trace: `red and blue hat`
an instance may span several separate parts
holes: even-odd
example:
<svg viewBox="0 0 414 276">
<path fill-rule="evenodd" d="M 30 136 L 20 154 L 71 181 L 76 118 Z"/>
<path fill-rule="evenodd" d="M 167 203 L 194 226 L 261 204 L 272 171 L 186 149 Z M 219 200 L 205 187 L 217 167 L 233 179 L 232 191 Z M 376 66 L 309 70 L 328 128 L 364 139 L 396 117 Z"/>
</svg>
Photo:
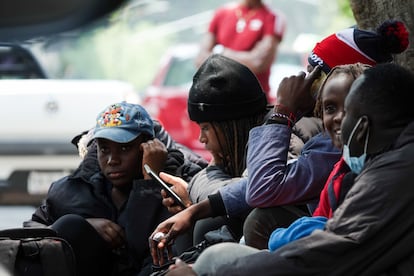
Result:
<svg viewBox="0 0 414 276">
<path fill-rule="evenodd" d="M 393 54 L 397 54 L 403 52 L 408 46 L 409 42 L 408 38 L 409 34 L 405 26 L 401 21 L 393 20 L 387 20 L 378 28 L 376 32 L 363 30 L 356 28 L 348 28 L 331 35 L 327 37 L 318 43 L 316 45 L 308 57 L 309 64 L 313 66 L 320 65 L 325 73 L 329 73 L 332 68 L 338 65 L 352 64 L 359 62 L 373 66 L 379 63 L 389 62 L 393 60 Z"/>
</svg>

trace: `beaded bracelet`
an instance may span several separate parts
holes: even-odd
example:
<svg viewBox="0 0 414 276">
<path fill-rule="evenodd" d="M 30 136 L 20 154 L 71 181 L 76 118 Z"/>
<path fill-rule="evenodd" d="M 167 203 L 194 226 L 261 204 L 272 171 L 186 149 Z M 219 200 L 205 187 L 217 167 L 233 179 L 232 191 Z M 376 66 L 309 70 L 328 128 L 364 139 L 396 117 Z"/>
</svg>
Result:
<svg viewBox="0 0 414 276">
<path fill-rule="evenodd" d="M 280 113 L 288 115 L 293 121 L 296 121 L 296 118 L 295 113 L 294 113 L 285 106 L 281 104 L 276 104 L 274 108 L 275 113 Z"/>
<path fill-rule="evenodd" d="M 272 120 L 274 118 L 282 118 L 286 120 L 289 127 L 293 127 L 294 123 L 295 123 L 290 116 L 285 114 L 276 112 L 277 113 L 272 113 L 269 119 Z"/>
<path fill-rule="evenodd" d="M 292 112 L 285 106 L 281 104 L 276 104 L 274 108 L 274 113 L 279 113 L 288 116 L 289 119 L 293 122 L 292 127 L 296 120 L 296 115 Z"/>
<path fill-rule="evenodd" d="M 272 124 L 282 124 L 288 126 L 289 122 L 288 120 L 284 118 L 278 117 L 272 116 L 274 117 L 270 117 L 267 119 L 265 124 L 267 125 Z"/>
</svg>

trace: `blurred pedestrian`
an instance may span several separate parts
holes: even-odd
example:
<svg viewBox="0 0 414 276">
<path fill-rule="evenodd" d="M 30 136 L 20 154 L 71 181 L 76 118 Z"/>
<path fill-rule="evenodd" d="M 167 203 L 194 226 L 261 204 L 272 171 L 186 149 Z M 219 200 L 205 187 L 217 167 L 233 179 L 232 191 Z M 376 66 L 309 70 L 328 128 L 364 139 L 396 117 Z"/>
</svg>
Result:
<svg viewBox="0 0 414 276">
<path fill-rule="evenodd" d="M 271 104 L 269 78 L 271 65 L 276 57 L 278 48 L 283 38 L 285 30 L 285 19 L 283 14 L 273 11 L 260 0 L 242 0 L 237 3 L 231 3 L 219 8 L 215 13 L 210 23 L 207 33 L 201 42 L 199 55 L 196 59 L 196 64 L 198 68 L 210 54 L 215 53 L 220 54 L 233 59 L 247 66 L 256 76 L 266 94 L 268 102 Z"/>
</svg>

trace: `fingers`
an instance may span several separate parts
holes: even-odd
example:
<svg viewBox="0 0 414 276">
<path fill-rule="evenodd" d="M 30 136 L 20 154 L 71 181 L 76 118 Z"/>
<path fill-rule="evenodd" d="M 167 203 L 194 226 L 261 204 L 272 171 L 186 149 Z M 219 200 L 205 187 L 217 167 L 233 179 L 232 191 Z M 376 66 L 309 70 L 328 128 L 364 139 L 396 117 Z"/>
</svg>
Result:
<svg viewBox="0 0 414 276">
<path fill-rule="evenodd" d="M 141 147 L 144 152 L 147 151 L 152 152 L 150 151 L 156 152 L 160 151 L 161 152 L 167 152 L 167 148 L 166 147 L 159 139 L 155 138 L 142 143 L 141 142 Z"/>
<path fill-rule="evenodd" d="M 175 261 L 175 265 L 178 267 L 182 266 L 186 266 L 187 264 L 179 258 L 178 257 Z"/>
<path fill-rule="evenodd" d="M 168 204 L 164 204 L 164 199 L 168 199 L 169 198 L 165 190 L 163 189 L 161 189 L 161 192 L 160 192 L 163 199 L 163 205 L 167 207 L 168 207 Z M 168 203 L 168 201 L 165 202 Z"/>
<path fill-rule="evenodd" d="M 158 225 L 158 226 L 150 236 L 150 241 L 151 251 L 153 259 L 154 264 L 159 264 L 162 260 L 157 254 L 155 250 L 163 251 L 166 250 L 167 246 L 171 245 L 176 237 L 186 231 L 191 227 L 192 223 L 192 219 L 190 209 L 187 209 L 171 217 L 165 221 Z M 157 232 L 161 232 L 165 234 L 165 235 L 162 239 L 158 241 L 153 239 L 157 233 Z"/>
<path fill-rule="evenodd" d="M 163 172 L 160 172 L 159 177 L 167 183 L 173 186 L 169 187 L 181 198 L 182 198 L 182 189 L 184 193 L 187 193 L 187 183 L 180 178 L 171 175 Z M 174 206 L 174 200 L 168 194 L 165 190 L 166 189 L 161 189 L 161 195 L 163 198 L 163 205 L 167 207 L 167 208 L 172 206 L 173 204 Z M 183 181 L 182 183 L 179 181 Z"/>
<path fill-rule="evenodd" d="M 108 231 L 109 231 L 108 236 L 109 234 L 111 242 L 110 240 L 111 245 L 113 248 L 117 248 L 123 245 L 125 240 L 125 237 L 123 231 L 121 232 L 116 231 L 114 228 L 109 228 Z"/>
<path fill-rule="evenodd" d="M 164 254 L 165 256 L 164 251 L 164 247 L 165 247 L 162 241 L 161 241 L 158 243 L 157 250 L 158 248 L 157 252 L 159 261 L 159 265 L 162 265 L 166 263 L 165 261 Z"/>
<path fill-rule="evenodd" d="M 297 75 L 297 77 L 302 78 L 303 78 L 308 82 L 312 83 L 312 82 L 320 77 L 321 73 L 321 66 L 317 65 L 318 66 L 315 66 L 309 74 L 307 74 L 303 71 L 300 71 Z"/>
<path fill-rule="evenodd" d="M 280 84 L 278 89 L 277 96 L 277 103 L 283 106 L 292 113 L 296 115 L 297 121 L 302 116 L 312 110 L 314 106 L 314 96 L 311 92 L 311 87 L 315 80 L 319 78 L 321 74 L 321 66 L 316 66 L 307 76 L 305 72 L 300 72 L 296 75 L 284 78 Z"/>
<path fill-rule="evenodd" d="M 168 240 L 167 234 L 165 234 L 168 228 L 164 225 L 168 225 L 169 224 L 161 223 L 154 231 L 149 238 L 149 242 L 150 252 L 153 260 L 153 264 L 159 266 L 163 265 L 165 263 L 164 252 L 166 247 L 164 246 L 168 244 Z"/>
<path fill-rule="evenodd" d="M 171 187 L 174 191 L 175 193 L 179 195 L 181 199 L 186 199 L 184 198 L 188 196 L 187 187 L 188 189 L 188 184 L 186 181 L 179 177 L 173 176 L 169 174 L 162 172 L 160 172 L 159 176 L 161 177 L 160 178 L 169 184 L 173 185 L 173 187 Z"/>
<path fill-rule="evenodd" d="M 321 76 L 321 70 L 322 72 L 321 66 L 317 65 L 318 66 L 315 66 L 313 70 L 306 76 L 306 79 L 310 81 L 310 83 L 312 83 Z"/>
<path fill-rule="evenodd" d="M 175 203 L 174 199 L 168 196 L 164 190 L 161 190 L 161 194 L 163 198 L 162 202 L 163 206 L 165 206 L 168 210 L 170 213 L 175 214 L 183 210 L 183 208 Z"/>
<path fill-rule="evenodd" d="M 299 77 L 305 78 L 306 77 L 306 73 L 304 71 L 300 71 L 297 75 Z"/>
<path fill-rule="evenodd" d="M 166 182 L 173 185 L 171 188 L 178 197 L 183 201 L 185 206 L 187 207 L 191 205 L 192 203 L 187 190 L 188 186 L 187 182 L 185 182 L 182 178 L 176 177 L 166 173 L 161 172 L 159 176 L 162 179 Z M 170 200 L 163 200 L 163 205 L 167 207 L 171 213 L 176 213 L 184 209 L 178 205 L 173 199 L 173 198 L 168 199 Z M 170 198 L 169 197 L 165 191 L 161 191 L 161 195 L 163 196 L 164 199 Z"/>
<path fill-rule="evenodd" d="M 124 244 L 125 240 L 125 235 L 123 229 L 118 225 L 114 223 L 108 223 L 105 228 L 104 231 L 104 239 L 106 239 L 110 244 L 112 248 L 117 248 Z"/>
<path fill-rule="evenodd" d="M 165 163 L 167 159 L 168 151 L 165 145 L 159 140 L 155 138 L 156 139 L 146 141 L 140 145 L 142 152 L 143 150 L 142 164 L 148 164 L 152 169 L 152 170 L 158 174 L 164 167 Z M 144 169 L 142 169 L 145 179 L 151 179 L 146 173 Z"/>
<path fill-rule="evenodd" d="M 166 256 L 169 261 L 173 258 L 172 251 L 172 243 L 168 242 L 166 238 L 157 238 L 156 235 L 162 232 L 158 232 L 154 235 L 151 235 L 150 239 L 149 237 L 149 244 L 151 255 L 153 260 L 153 264 L 157 266 L 161 266 L 165 264 L 167 260 L 165 258 Z"/>
<path fill-rule="evenodd" d="M 153 233 L 149 238 L 149 242 L 150 252 L 153 260 L 153 264 L 158 266 L 163 264 L 164 260 L 160 257 L 163 255 L 159 253 L 163 251 L 163 244 L 161 244 L 161 249 L 160 246 L 160 239 L 157 237 L 155 236 L 159 233 L 163 233 L 161 232 L 155 232 L 157 233 Z"/>
<path fill-rule="evenodd" d="M 169 267 L 169 270 L 166 276 L 176 276 L 176 275 L 180 276 L 187 275 L 185 276 L 190 276 L 197 275 L 194 270 L 193 270 L 191 265 L 187 264 L 183 261 L 179 259 L 176 259 L 175 263 Z"/>
<path fill-rule="evenodd" d="M 158 243 L 157 242 L 153 240 L 152 236 L 150 236 L 149 241 L 150 254 L 151 254 L 153 260 L 153 264 L 155 265 L 159 265 L 160 261 L 159 262 L 158 250 L 158 246 L 157 248 Z"/>
<path fill-rule="evenodd" d="M 122 228 L 117 224 L 109 220 L 100 218 L 89 218 L 91 219 L 87 219 L 87 220 L 94 228 L 99 234 L 111 247 L 112 248 L 117 248 L 121 246 L 125 243 L 125 234 Z"/>
<path fill-rule="evenodd" d="M 175 256 L 173 256 L 172 247 L 172 243 L 171 243 L 167 245 L 167 254 L 168 260 L 173 260 L 171 259 Z"/>
<path fill-rule="evenodd" d="M 160 172 L 159 176 L 160 176 L 161 179 L 170 184 L 175 186 L 176 185 L 187 185 L 187 184 L 182 178 L 174 176 L 164 172 Z"/>
</svg>

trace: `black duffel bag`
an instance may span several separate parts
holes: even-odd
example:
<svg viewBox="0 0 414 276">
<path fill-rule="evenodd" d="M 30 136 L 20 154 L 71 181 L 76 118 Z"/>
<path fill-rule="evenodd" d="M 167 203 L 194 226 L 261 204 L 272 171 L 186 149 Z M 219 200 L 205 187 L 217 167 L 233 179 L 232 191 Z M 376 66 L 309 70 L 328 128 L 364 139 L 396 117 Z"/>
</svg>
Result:
<svg viewBox="0 0 414 276">
<path fill-rule="evenodd" d="M 30 275 L 31 276 L 72 276 L 76 274 L 76 260 L 72 248 L 66 240 L 58 237 L 55 231 L 49 228 L 13 228 L 0 231 L 0 263 L 3 269 L 11 275 L 22 276 Z"/>
</svg>

